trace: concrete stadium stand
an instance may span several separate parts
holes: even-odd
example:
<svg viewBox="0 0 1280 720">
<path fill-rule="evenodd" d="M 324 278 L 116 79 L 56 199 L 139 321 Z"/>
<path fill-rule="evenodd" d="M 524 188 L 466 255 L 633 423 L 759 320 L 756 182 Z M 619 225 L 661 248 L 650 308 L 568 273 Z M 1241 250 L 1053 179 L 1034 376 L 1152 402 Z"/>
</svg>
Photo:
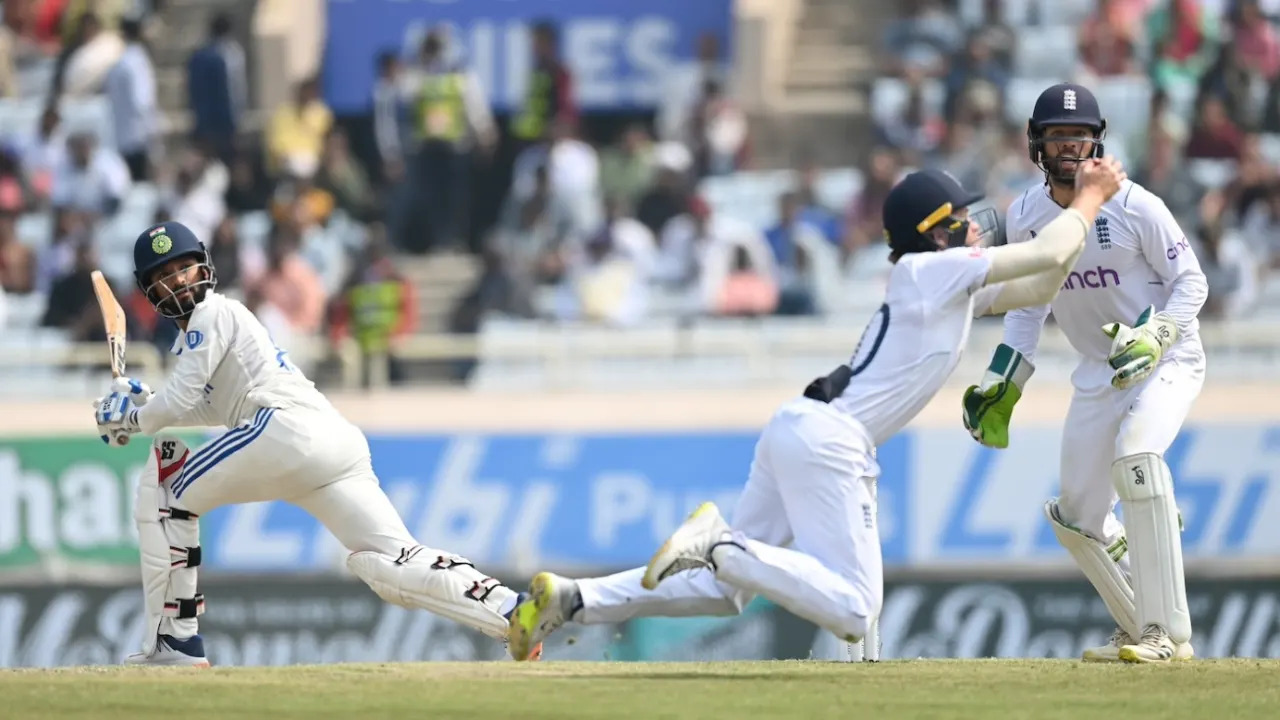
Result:
<svg viewBox="0 0 1280 720">
<path fill-rule="evenodd" d="M 803 384 L 732 391 L 550 393 L 546 392 L 481 392 L 461 390 L 399 390 L 370 394 L 330 394 L 330 399 L 351 420 L 369 432 L 560 432 L 633 432 L 755 429 L 762 427 L 777 406 L 800 392 Z M 1280 421 L 1280 383 L 1249 383 L 1215 384 L 1211 378 L 1191 412 L 1189 422 L 1262 423 Z M 90 397 L 82 401 L 6 401 L 5 413 L 0 414 L 0 437 L 58 434 L 94 434 Z M 1016 425 L 1056 426 L 1065 416 L 1071 396 L 1071 387 L 1061 383 L 1037 383 L 1033 378 L 1013 417 Z M 914 427 L 954 427 L 961 433 L 959 401 L 966 384 L 948 385 L 913 423 Z"/>
</svg>

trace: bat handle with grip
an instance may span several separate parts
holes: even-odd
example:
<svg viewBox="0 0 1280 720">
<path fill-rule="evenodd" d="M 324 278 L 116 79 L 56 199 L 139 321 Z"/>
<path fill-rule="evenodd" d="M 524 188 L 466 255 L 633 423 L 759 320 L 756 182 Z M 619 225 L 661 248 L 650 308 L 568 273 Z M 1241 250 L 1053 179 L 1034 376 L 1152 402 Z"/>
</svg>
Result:
<svg viewBox="0 0 1280 720">
<path fill-rule="evenodd" d="M 116 445 L 122 447 L 129 444 L 130 440 L 130 434 L 121 428 L 110 432 L 112 441 Z M 113 372 L 113 379 L 117 379 L 123 377 L 123 374 L 119 372 Z"/>
</svg>

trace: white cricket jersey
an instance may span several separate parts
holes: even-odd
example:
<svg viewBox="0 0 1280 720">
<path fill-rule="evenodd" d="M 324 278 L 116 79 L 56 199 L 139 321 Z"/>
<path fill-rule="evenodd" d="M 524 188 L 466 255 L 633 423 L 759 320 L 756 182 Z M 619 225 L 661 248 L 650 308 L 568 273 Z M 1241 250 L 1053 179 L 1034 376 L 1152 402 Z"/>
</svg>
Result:
<svg viewBox="0 0 1280 720">
<path fill-rule="evenodd" d="M 1204 363 L 1204 352 L 1198 333 L 1198 314 L 1207 296 L 1207 282 L 1188 240 L 1162 200 L 1138 184 L 1127 181 L 1103 207 L 1086 239 L 1086 247 L 1052 304 L 1010 311 L 1006 316 L 1004 342 L 1032 359 L 1049 310 L 1068 341 L 1084 358 L 1072 377 L 1077 389 L 1095 389 L 1109 384 L 1114 372 L 1107 363 L 1112 340 L 1102 332 L 1102 326 L 1116 321 L 1131 326 L 1149 305 L 1174 317 L 1179 329 L 1179 339 L 1164 356 L 1194 364 Z M 1050 196 L 1048 187 L 1042 184 L 1028 190 L 1012 203 L 1006 216 L 1009 243 L 1029 241 L 1063 211 Z"/>
<path fill-rule="evenodd" d="M 175 341 L 172 351 L 177 357 L 174 371 L 168 381 L 137 414 L 143 434 L 153 435 L 166 428 L 188 426 L 236 426 L 262 407 L 283 408 L 300 405 L 323 409 L 332 407 L 319 391 L 288 359 L 286 353 L 275 345 L 265 328 L 242 303 L 210 291 L 191 314 L 187 329 Z"/>
<path fill-rule="evenodd" d="M 955 248 L 936 252 L 909 253 L 900 259 L 890 272 L 884 303 L 868 324 L 850 362 L 854 374 L 846 390 L 830 404 L 863 424 L 877 446 L 886 441 L 913 419 L 941 388 L 956 366 L 967 341 L 973 318 L 987 311 L 1000 286 L 983 287 L 992 263 L 984 248 Z"/>
</svg>

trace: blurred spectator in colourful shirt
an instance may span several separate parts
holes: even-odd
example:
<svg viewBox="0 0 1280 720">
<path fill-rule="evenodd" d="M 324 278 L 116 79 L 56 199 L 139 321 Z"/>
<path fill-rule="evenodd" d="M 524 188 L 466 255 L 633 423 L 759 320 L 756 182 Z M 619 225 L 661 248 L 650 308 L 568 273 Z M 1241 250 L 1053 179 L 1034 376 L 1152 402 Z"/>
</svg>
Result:
<svg viewBox="0 0 1280 720">
<path fill-rule="evenodd" d="M 332 113 L 320 97 L 318 78 L 308 78 L 297 84 L 292 101 L 284 103 L 274 111 L 267 131 L 268 171 L 276 173 L 295 161 L 313 169 L 318 168 L 324 148 L 325 138 L 333 123 Z"/>
<path fill-rule="evenodd" d="M 388 378 L 394 384 L 403 379 L 403 369 L 394 355 L 396 340 L 412 332 L 417 311 L 417 300 L 414 287 L 396 268 L 382 224 L 372 224 L 370 230 L 365 252 L 330 305 L 329 314 L 329 338 L 334 347 L 348 334 L 354 338 L 364 358 L 366 367 L 385 358 Z M 367 385 L 371 379 L 367 372 L 364 381 Z"/>
<path fill-rule="evenodd" d="M 1129 4 L 1113 0 L 1100 0 L 1097 11 L 1087 19 L 1080 28 L 1079 43 L 1080 58 L 1087 70 L 1094 75 L 1102 77 L 1132 74 L 1136 69 L 1136 44 L 1137 20 L 1128 10 Z"/>
<path fill-rule="evenodd" d="M 1185 150 L 1186 157 L 1190 159 L 1235 159 L 1239 157 L 1243 141 L 1243 134 L 1227 114 L 1226 106 L 1220 98 L 1211 95 L 1204 98 L 1201 102 L 1197 120 L 1190 134 Z"/>
<path fill-rule="evenodd" d="M 1277 38 L 1276 30 L 1262 13 L 1256 0 L 1240 0 L 1233 15 L 1231 26 L 1231 44 L 1237 48 L 1241 62 L 1245 68 L 1267 80 L 1274 79 L 1280 71 L 1280 42 Z"/>
<path fill-rule="evenodd" d="M 1188 83 L 1193 85 L 1212 63 L 1221 31 L 1217 18 L 1213 13 L 1205 11 L 1196 0 L 1171 0 L 1168 4 L 1155 10 L 1147 19 L 1146 34 L 1155 44 L 1152 79 L 1159 88 L 1166 88 L 1175 83 Z"/>
<path fill-rule="evenodd" d="M 639 124 L 629 126 L 625 129 L 618 143 L 603 150 L 600 154 L 600 192 L 602 197 L 622 199 L 628 206 L 633 206 L 651 185 L 655 174 L 654 145 L 645 127 Z"/>
<path fill-rule="evenodd" d="M 219 13 L 211 22 L 207 43 L 195 52 L 188 61 L 187 70 L 188 104 L 192 111 L 194 121 L 193 136 L 198 141 L 211 143 L 217 154 L 225 160 L 229 159 L 232 153 L 241 115 L 247 103 L 247 82 L 244 50 L 234 37 L 231 16 Z"/>
<path fill-rule="evenodd" d="M 811 315 L 816 313 L 816 301 L 811 272 L 813 262 L 809 255 L 809 249 L 818 243 L 827 243 L 826 239 L 818 229 L 803 218 L 802 198 L 798 192 L 783 193 L 779 201 L 779 222 L 764 234 L 774 256 L 778 271 L 779 298 L 777 312 L 783 315 Z"/>
<path fill-rule="evenodd" d="M 308 264 L 299 251 L 301 240 L 297 227 L 288 222 L 276 224 L 268 241 L 268 259 L 265 273 L 245 284 L 261 297 L 262 301 L 274 307 L 286 317 L 293 333 L 303 335 L 314 333 L 321 328 L 326 302 L 325 293 L 318 274 Z"/>
</svg>

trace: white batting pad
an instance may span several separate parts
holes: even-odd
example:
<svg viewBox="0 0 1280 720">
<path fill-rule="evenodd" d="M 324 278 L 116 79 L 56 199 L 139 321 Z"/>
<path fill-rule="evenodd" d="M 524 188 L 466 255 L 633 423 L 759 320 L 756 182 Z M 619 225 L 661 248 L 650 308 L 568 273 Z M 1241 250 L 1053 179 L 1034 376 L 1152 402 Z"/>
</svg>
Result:
<svg viewBox="0 0 1280 720">
<path fill-rule="evenodd" d="M 1190 640 L 1191 624 L 1185 587 L 1178 512 L 1175 502 L 1171 475 L 1162 457 L 1151 452 L 1122 457 L 1113 464 L 1113 479 L 1122 506 L 1130 554 L 1130 568 L 1139 626 L 1157 624 L 1164 628 L 1175 642 L 1184 643 Z"/>
<path fill-rule="evenodd" d="M 354 574 L 369 585 L 383 600 L 402 607 L 426 610 L 478 630 L 494 638 L 505 641 L 508 633 L 508 620 L 501 614 L 505 604 L 514 607 L 515 593 L 492 578 L 482 574 L 465 558 L 420 546 L 403 549 L 397 558 L 370 551 L 355 552 L 348 557 L 347 565 Z"/>
<path fill-rule="evenodd" d="M 173 497 L 167 481 L 178 477 L 189 450 L 183 442 L 172 437 L 158 436 L 153 441 L 152 452 L 140 476 L 135 499 L 134 517 L 138 530 L 145 608 L 147 620 L 143 641 L 143 652 L 148 655 L 154 652 L 158 633 L 187 639 L 198 632 L 197 616 L 204 612 L 203 596 L 197 594 L 197 569 L 201 559 L 199 541 L 198 516 L 181 508 Z"/>
<path fill-rule="evenodd" d="M 1126 551 L 1126 540 L 1123 536 L 1109 547 L 1063 521 L 1060 516 L 1055 498 L 1044 505 L 1045 514 L 1059 542 L 1069 553 L 1099 594 L 1118 626 L 1134 638 L 1141 637 L 1141 629 L 1137 621 L 1134 591 L 1118 563 Z"/>
<path fill-rule="evenodd" d="M 735 535 L 735 544 L 719 544 L 713 551 L 717 579 L 740 589 L 762 595 L 796 615 L 830 631 L 845 642 L 858 642 L 867 632 L 874 601 L 861 592 L 850 582 L 824 565 L 814 557 L 794 550 L 776 547 Z"/>
</svg>

